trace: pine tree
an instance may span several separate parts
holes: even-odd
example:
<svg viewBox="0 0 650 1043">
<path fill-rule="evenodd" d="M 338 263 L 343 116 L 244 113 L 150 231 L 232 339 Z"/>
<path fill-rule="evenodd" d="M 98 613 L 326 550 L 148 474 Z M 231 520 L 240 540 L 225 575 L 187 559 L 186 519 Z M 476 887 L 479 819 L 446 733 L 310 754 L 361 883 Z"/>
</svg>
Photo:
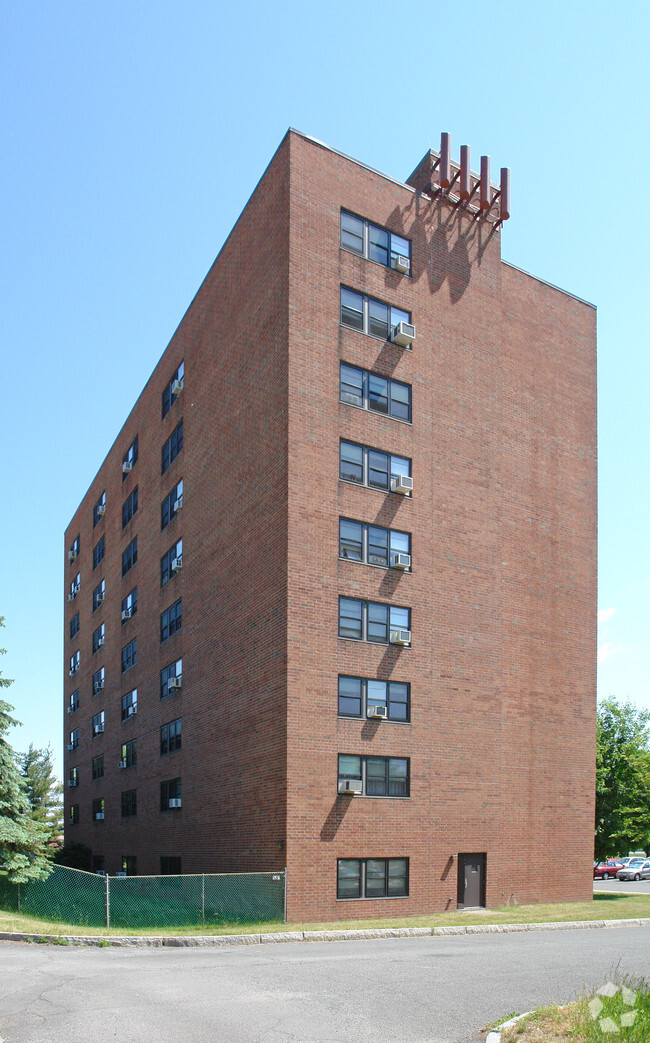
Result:
<svg viewBox="0 0 650 1043">
<path fill-rule="evenodd" d="M 30 807 L 25 785 L 17 768 L 14 753 L 6 738 L 10 727 L 19 723 L 10 716 L 13 706 L 0 699 L 0 868 L 7 872 L 9 880 L 15 883 L 25 883 L 33 879 L 42 879 L 47 876 L 51 868 L 47 846 L 49 827 L 33 820 L 30 816 Z M 0 675 L 0 688 L 8 687 L 12 682 Z M 0 616 L 0 627 L 5 624 Z M 0 654 L 4 654 L 5 649 L 0 649 Z"/>
<path fill-rule="evenodd" d="M 51 748 L 37 749 L 31 742 L 28 751 L 18 755 L 18 765 L 25 784 L 30 807 L 30 814 L 34 821 L 47 824 L 50 838 L 63 834 L 62 786 L 54 774 L 53 755 Z"/>
</svg>

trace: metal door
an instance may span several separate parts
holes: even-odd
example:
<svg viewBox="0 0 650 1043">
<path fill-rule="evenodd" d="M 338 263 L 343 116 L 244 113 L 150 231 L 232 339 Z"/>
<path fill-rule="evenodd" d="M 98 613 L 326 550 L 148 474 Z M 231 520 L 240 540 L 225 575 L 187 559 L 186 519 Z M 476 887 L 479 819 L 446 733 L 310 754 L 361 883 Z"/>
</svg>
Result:
<svg viewBox="0 0 650 1043">
<path fill-rule="evenodd" d="M 458 904 L 459 908 L 480 907 L 485 907 L 485 875 L 486 853 L 463 853 L 458 855 Z"/>
</svg>

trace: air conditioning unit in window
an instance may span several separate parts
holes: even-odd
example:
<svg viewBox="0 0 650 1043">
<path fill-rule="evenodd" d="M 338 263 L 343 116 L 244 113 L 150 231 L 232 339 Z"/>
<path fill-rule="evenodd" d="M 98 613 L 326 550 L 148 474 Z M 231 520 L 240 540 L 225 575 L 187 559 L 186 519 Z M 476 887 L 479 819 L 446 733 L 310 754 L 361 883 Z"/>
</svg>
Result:
<svg viewBox="0 0 650 1043">
<path fill-rule="evenodd" d="M 94 817 L 94 819 L 99 821 L 104 820 L 104 812 L 97 812 Z"/>
<path fill-rule="evenodd" d="M 93 728 L 93 736 L 95 737 L 104 733 L 104 726 L 96 726 L 94 727 Z"/>
<path fill-rule="evenodd" d="M 132 615 L 132 609 L 128 608 L 121 611 L 121 617 L 122 623 L 130 619 Z"/>
<path fill-rule="evenodd" d="M 391 567 L 397 569 L 403 570 L 410 569 L 411 565 L 411 557 L 408 553 L 399 552 L 391 555 Z"/>
<path fill-rule="evenodd" d="M 105 515 L 106 507 L 104 504 L 100 504 L 97 508 L 97 513 L 100 517 Z"/>
<path fill-rule="evenodd" d="M 402 321 L 393 328 L 391 335 L 391 341 L 401 347 L 408 347 L 416 337 L 415 325 Z"/>
<path fill-rule="evenodd" d="M 77 594 L 77 588 L 74 588 L 68 595 L 67 600 L 72 603 L 75 599 Z"/>
<path fill-rule="evenodd" d="M 391 478 L 391 491 L 402 495 L 406 495 L 412 492 L 413 488 L 413 480 L 411 477 L 403 475 L 399 475 Z"/>
<path fill-rule="evenodd" d="M 97 641 L 97 646 L 98 648 L 104 645 L 106 639 L 102 636 L 100 636 Z"/>
<path fill-rule="evenodd" d="M 183 503 L 183 498 L 182 496 L 174 501 L 173 506 L 173 512 L 175 513 L 182 509 Z"/>
<path fill-rule="evenodd" d="M 69 672 L 69 676 L 73 676 L 76 672 L 77 669 L 76 666 L 71 666 Z"/>
<path fill-rule="evenodd" d="M 103 690 L 104 686 L 104 682 L 102 681 L 97 681 L 93 683 L 93 690 L 94 694 L 96 694 Z"/>
<path fill-rule="evenodd" d="M 363 786 L 361 780 L 339 780 L 338 785 L 338 794 L 358 795 L 363 793 Z"/>
<path fill-rule="evenodd" d="M 76 748 L 76 744 L 72 743 L 66 745 L 66 751 L 71 752 Z"/>
<path fill-rule="evenodd" d="M 72 704 L 67 707 L 67 713 L 70 714 L 76 711 L 77 707 L 75 704 Z"/>
<path fill-rule="evenodd" d="M 401 273 L 410 273 L 410 262 L 409 258 L 403 255 L 395 255 L 391 260 L 391 265 L 393 269 Z"/>
<path fill-rule="evenodd" d="M 396 645 L 405 646 L 411 644 L 411 634 L 410 630 L 400 629 L 398 630 L 390 630 L 390 643 Z"/>
<path fill-rule="evenodd" d="M 72 549 L 68 551 L 68 559 L 71 563 L 72 562 L 77 558 L 78 554 L 77 550 Z"/>
<path fill-rule="evenodd" d="M 131 472 L 133 468 L 133 463 L 129 460 L 124 460 L 122 466 L 122 473 L 125 474 Z"/>
<path fill-rule="evenodd" d="M 175 379 L 172 383 L 171 389 L 171 393 L 174 397 L 178 396 L 183 389 L 184 385 L 184 377 L 179 379 Z"/>
<path fill-rule="evenodd" d="M 169 808 L 179 808 L 182 806 L 182 802 L 181 798 L 169 798 L 168 803 Z"/>
<path fill-rule="evenodd" d="M 174 573 L 180 571 L 182 567 L 182 555 L 181 555 L 171 560 L 171 571 Z"/>
<path fill-rule="evenodd" d="M 373 706 L 368 706 L 367 711 L 367 717 L 383 720 L 388 720 L 388 711 L 386 705 L 375 705 Z"/>
<path fill-rule="evenodd" d="M 126 717 L 130 717 L 136 714 L 137 712 L 137 706 L 135 705 L 131 705 L 127 707 L 126 712 Z"/>
<path fill-rule="evenodd" d="M 168 690 L 172 690 L 181 689 L 182 685 L 182 675 L 174 677 L 168 679 Z"/>
<path fill-rule="evenodd" d="M 102 591 L 96 595 L 96 603 L 99 604 L 103 603 L 105 599 L 105 595 Z"/>
<path fill-rule="evenodd" d="M 127 764 L 126 759 L 123 759 L 118 762 L 118 769 L 122 770 L 127 768 Z"/>
<path fill-rule="evenodd" d="M 76 787 L 77 785 L 77 780 L 75 779 L 69 779 L 68 782 L 68 787 Z"/>
</svg>

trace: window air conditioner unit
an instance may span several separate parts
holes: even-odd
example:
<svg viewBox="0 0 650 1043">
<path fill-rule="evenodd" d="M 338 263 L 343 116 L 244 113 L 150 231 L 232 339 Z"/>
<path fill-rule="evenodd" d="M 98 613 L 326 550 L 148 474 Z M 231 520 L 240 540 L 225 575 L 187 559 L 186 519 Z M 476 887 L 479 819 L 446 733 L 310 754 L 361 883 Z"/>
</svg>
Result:
<svg viewBox="0 0 650 1043">
<path fill-rule="evenodd" d="M 170 690 L 181 689 L 182 685 L 182 675 L 174 677 L 168 679 L 168 689 Z"/>
<path fill-rule="evenodd" d="M 73 602 L 75 600 L 77 593 L 77 589 L 75 588 L 68 594 L 68 598 L 67 598 L 69 602 Z"/>
<path fill-rule="evenodd" d="M 415 338 L 416 334 L 415 327 L 413 324 L 402 321 L 401 320 L 391 332 L 391 341 L 401 347 L 408 347 Z"/>
<path fill-rule="evenodd" d="M 102 681 L 96 681 L 93 685 L 93 691 L 95 694 L 103 690 L 104 686 L 104 682 Z"/>
<path fill-rule="evenodd" d="M 361 780 L 339 780 L 338 789 L 339 794 L 344 794 L 355 795 L 362 794 L 363 790 L 363 786 Z"/>
<path fill-rule="evenodd" d="M 76 550 L 72 549 L 68 551 L 68 559 L 70 562 L 74 561 L 77 557 L 78 556 L 78 552 Z"/>
<path fill-rule="evenodd" d="M 93 736 L 95 737 L 104 733 L 104 728 L 100 726 L 96 726 L 98 727 L 93 728 Z"/>
<path fill-rule="evenodd" d="M 73 704 L 72 704 L 67 707 L 67 713 L 70 714 L 76 711 L 77 707 Z"/>
<path fill-rule="evenodd" d="M 405 646 L 411 644 L 411 634 L 410 630 L 399 629 L 399 630 L 390 630 L 390 643 L 396 645 Z"/>
<path fill-rule="evenodd" d="M 132 610 L 129 608 L 122 610 L 121 617 L 122 622 L 126 621 L 131 618 L 132 614 Z"/>
<path fill-rule="evenodd" d="M 180 571 L 182 567 L 182 555 L 172 559 L 171 566 L 171 571 L 176 572 Z"/>
<path fill-rule="evenodd" d="M 103 636 L 99 636 L 97 643 L 98 648 L 104 645 L 105 639 Z"/>
<path fill-rule="evenodd" d="M 69 676 L 73 676 L 76 672 L 76 667 L 74 666 L 72 666 L 69 671 Z"/>
<path fill-rule="evenodd" d="M 183 505 L 183 498 L 182 496 L 174 501 L 173 506 L 173 512 L 175 513 L 181 509 Z"/>
<path fill-rule="evenodd" d="M 137 708 L 135 705 L 131 705 L 127 707 L 127 717 L 130 717 L 136 714 L 137 710 Z"/>
<path fill-rule="evenodd" d="M 375 705 L 373 706 L 369 706 L 367 710 L 367 718 L 374 718 L 382 720 L 388 720 L 388 711 L 386 705 Z"/>
<path fill-rule="evenodd" d="M 95 814 L 95 820 L 104 820 L 104 812 L 99 812 Z"/>
<path fill-rule="evenodd" d="M 97 513 L 100 517 L 105 515 L 106 507 L 104 504 L 100 504 L 97 508 Z"/>
<path fill-rule="evenodd" d="M 127 764 L 126 759 L 123 759 L 118 762 L 118 769 L 122 770 L 127 768 Z"/>
<path fill-rule="evenodd" d="M 181 798 L 169 798 L 168 803 L 169 808 L 179 808 L 182 806 L 182 802 Z"/>
<path fill-rule="evenodd" d="M 100 604 L 104 602 L 105 598 L 105 594 L 100 592 L 96 596 L 96 600 L 97 604 Z"/>
<path fill-rule="evenodd" d="M 411 477 L 403 475 L 399 475 L 391 478 L 391 491 L 403 495 L 407 495 L 413 491 L 413 480 Z"/>
<path fill-rule="evenodd" d="M 183 389 L 184 385 L 184 377 L 179 379 L 175 379 L 172 383 L 171 389 L 171 393 L 174 397 L 178 396 Z"/>
<path fill-rule="evenodd" d="M 391 258 L 391 265 L 393 269 L 401 273 L 410 273 L 410 262 L 408 257 L 399 254 Z"/>
<path fill-rule="evenodd" d="M 124 474 L 128 473 L 132 471 L 133 465 L 132 461 L 128 460 L 124 460 L 122 466 L 122 473 Z"/>
<path fill-rule="evenodd" d="M 76 748 L 75 743 L 71 743 L 66 745 L 66 751 L 71 752 Z"/>
<path fill-rule="evenodd" d="M 75 779 L 69 779 L 68 782 L 68 786 L 71 787 L 76 787 L 77 785 L 77 780 Z"/>
<path fill-rule="evenodd" d="M 391 558 L 391 566 L 392 568 L 401 570 L 410 569 L 411 565 L 411 556 L 406 553 L 400 552 L 392 555 Z"/>
</svg>

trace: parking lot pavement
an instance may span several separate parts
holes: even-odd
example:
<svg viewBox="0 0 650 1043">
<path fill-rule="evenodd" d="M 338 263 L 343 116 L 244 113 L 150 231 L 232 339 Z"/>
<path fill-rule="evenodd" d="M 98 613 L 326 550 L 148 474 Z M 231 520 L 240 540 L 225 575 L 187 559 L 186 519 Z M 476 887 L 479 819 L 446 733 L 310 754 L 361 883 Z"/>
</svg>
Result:
<svg viewBox="0 0 650 1043">
<path fill-rule="evenodd" d="M 244 946 L 225 949 L 136 949 L 80 948 L 0 942 L 0 1036 L 8 1043 L 102 1043 L 124 1040 L 152 1043 L 170 1039 L 190 1043 L 365 1043 L 379 1039 L 392 1043 L 480 1043 L 480 1028 L 502 1016 L 552 1002 L 568 1002 L 586 986 L 601 987 L 615 972 L 650 976 L 650 927 L 624 927 L 607 929 L 546 931 L 517 934 L 457 936 Z"/>
<path fill-rule="evenodd" d="M 602 880 L 594 880 L 594 892 L 610 893 L 611 892 L 625 894 L 650 894 L 650 880 L 632 881 L 620 881 L 616 879 L 610 879 L 606 881 Z"/>
</svg>

